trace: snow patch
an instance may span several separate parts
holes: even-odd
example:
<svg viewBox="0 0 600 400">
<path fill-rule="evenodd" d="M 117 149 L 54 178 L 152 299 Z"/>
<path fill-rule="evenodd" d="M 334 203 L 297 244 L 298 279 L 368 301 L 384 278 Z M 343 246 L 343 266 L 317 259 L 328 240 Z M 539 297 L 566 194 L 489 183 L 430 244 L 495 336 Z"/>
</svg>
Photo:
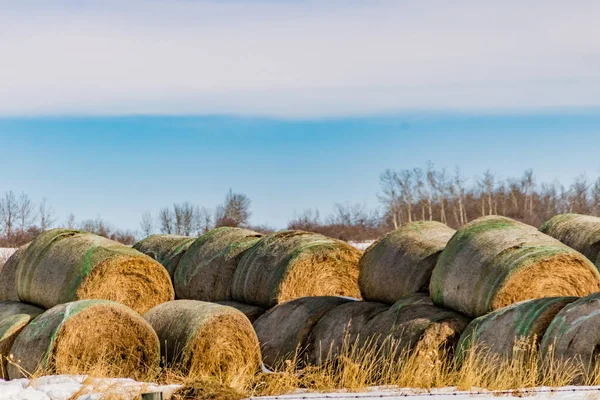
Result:
<svg viewBox="0 0 600 400">
<path fill-rule="evenodd" d="M 367 241 L 349 241 L 348 243 L 352 246 L 362 251 L 365 251 L 369 246 L 375 242 L 375 240 L 369 240 Z"/>
</svg>

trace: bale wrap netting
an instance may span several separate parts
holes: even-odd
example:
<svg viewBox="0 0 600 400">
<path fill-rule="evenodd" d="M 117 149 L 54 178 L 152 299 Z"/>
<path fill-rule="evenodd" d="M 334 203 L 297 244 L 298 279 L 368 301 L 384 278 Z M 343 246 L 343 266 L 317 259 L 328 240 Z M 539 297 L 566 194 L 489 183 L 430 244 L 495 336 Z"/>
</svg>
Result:
<svg viewBox="0 0 600 400">
<path fill-rule="evenodd" d="M 27 374 L 39 373 L 50 374 L 90 374 L 99 373 L 108 377 L 127 377 L 137 379 L 146 379 L 158 371 L 160 360 L 160 350 L 158 338 L 151 326 L 136 312 L 122 304 L 113 301 L 92 299 L 76 301 L 55 306 L 37 317 L 24 328 L 16 339 L 11 349 L 15 363 L 7 365 L 10 379 L 20 378 Z"/>
<path fill-rule="evenodd" d="M 579 299 L 565 306 L 553 319 L 545 333 L 540 346 L 540 352 L 546 361 L 563 362 L 573 362 L 582 366 L 587 370 L 597 365 L 600 352 L 600 292 L 587 297 Z"/>
<path fill-rule="evenodd" d="M 195 237 L 165 234 L 155 234 L 147 237 L 134 244 L 133 248 L 138 251 L 149 256 L 163 265 L 167 270 L 172 278 L 173 278 L 176 267 L 184 254 L 194 241 Z"/>
<path fill-rule="evenodd" d="M 533 227 L 505 217 L 487 216 L 470 222 L 457 231 L 439 257 L 430 282 L 430 296 L 435 304 L 452 309 L 473 317 L 477 317 L 514 303 L 534 298 L 572 296 L 579 297 L 600 291 L 600 276 L 594 265 L 582 254 L 566 246 L 557 240 L 540 232 Z"/>
<path fill-rule="evenodd" d="M 292 300 L 274 307 L 259 318 L 253 324 L 260 343 L 264 364 L 271 369 L 281 369 L 285 367 L 285 362 L 295 360 L 299 366 L 303 365 L 311 351 L 310 346 L 309 336 L 313 328 L 325 314 L 336 307 L 349 302 L 356 302 L 348 298 L 329 296 L 319 296 L 317 297 L 305 297 Z"/>
<path fill-rule="evenodd" d="M 389 233 L 366 250 L 359 263 L 359 284 L 362 296 L 366 300 L 382 302 L 390 304 L 403 297 L 416 292 L 428 293 L 431 274 L 439 255 L 455 232 L 455 230 L 442 223 L 434 221 L 421 221 L 408 224 Z"/>
<path fill-rule="evenodd" d="M 313 296 L 345 296 L 360 298 L 360 292 L 358 286 L 358 262 L 361 252 L 344 242 L 326 237 L 322 235 L 300 231 L 285 231 L 269 235 L 263 238 L 247 251 L 242 258 L 234 275 L 232 286 L 232 296 L 234 300 L 270 308 L 280 303 L 300 297 Z"/>
<path fill-rule="evenodd" d="M 17 267 L 26 249 L 29 245 L 29 243 L 23 246 L 22 246 L 14 253 L 9 258 L 4 265 L 0 265 L 0 300 L 9 300 L 18 301 L 19 299 L 17 291 L 16 279 Z"/>
<path fill-rule="evenodd" d="M 260 233 L 242 228 L 220 227 L 210 231 L 195 240 L 182 258 L 175 272 L 174 284 L 176 293 L 178 298 L 199 300 L 212 302 L 231 300 L 231 284 L 239 262 L 245 251 L 257 242 L 262 237 Z"/>
<path fill-rule="evenodd" d="M 207 302 L 192 300 L 176 300 L 161 304 L 148 311 L 144 316 L 157 333 L 161 344 L 161 353 L 167 367 L 175 368 L 190 376 L 212 377 L 231 386 L 242 385 L 255 374 L 260 365 L 260 348 L 257 337 L 250 322 L 244 314 L 234 308 Z"/>
<path fill-rule="evenodd" d="M 0 301 L 0 379 L 8 379 L 7 365 L 10 355 L 10 350 L 17 336 L 28 323 L 45 311 L 40 308 L 26 304 L 14 301 Z"/>
<path fill-rule="evenodd" d="M 144 312 L 156 305 L 174 299 L 174 292 L 169 274 L 163 266 L 151 258 L 129 247 L 94 234 L 67 229 L 54 229 L 41 234 L 30 245 L 25 251 L 17 267 L 17 291 L 20 300 L 46 308 L 65 303 L 82 299 L 105 299 L 120 302 L 139 312 Z"/>
<path fill-rule="evenodd" d="M 593 216 L 574 214 L 562 214 L 554 217 L 547 221 L 540 227 L 540 231 L 555 238 L 570 247 L 580 252 L 593 262 L 598 267 L 600 267 L 600 262 L 599 258 L 600 250 L 600 218 Z"/>
<path fill-rule="evenodd" d="M 546 331 L 551 322 L 563 308 L 577 299 L 576 297 L 550 297 L 523 301 L 507 306 L 473 320 L 462 334 L 458 344 L 455 358 L 459 364 L 465 358 L 476 354 L 488 356 L 490 360 L 505 361 L 521 357 L 527 353 L 535 354 Z"/>
</svg>

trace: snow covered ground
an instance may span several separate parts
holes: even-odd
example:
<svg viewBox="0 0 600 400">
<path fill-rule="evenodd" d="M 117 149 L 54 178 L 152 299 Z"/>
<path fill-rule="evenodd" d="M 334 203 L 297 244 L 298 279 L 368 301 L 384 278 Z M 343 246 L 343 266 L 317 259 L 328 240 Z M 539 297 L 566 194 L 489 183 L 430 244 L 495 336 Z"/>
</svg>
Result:
<svg viewBox="0 0 600 400">
<path fill-rule="evenodd" d="M 0 263 L 2 263 L 10 257 L 16 250 L 17 249 L 9 248 L 0 248 Z"/>
<path fill-rule="evenodd" d="M 366 250 L 375 240 L 370 240 L 368 241 L 359 241 L 361 242 L 349 241 L 348 243 L 352 246 L 362 251 Z"/>
<path fill-rule="evenodd" d="M 22 379 L 7 381 L 0 380 L 0 400 L 99 400 L 106 397 L 115 398 L 126 400 L 131 399 L 139 399 L 142 393 L 153 392 L 163 392 L 164 398 L 168 400 L 179 387 L 178 385 L 159 386 L 155 384 L 137 382 L 130 379 L 107 379 L 89 378 L 84 375 L 73 376 L 69 375 L 59 375 L 42 377 L 32 380 Z"/>
</svg>

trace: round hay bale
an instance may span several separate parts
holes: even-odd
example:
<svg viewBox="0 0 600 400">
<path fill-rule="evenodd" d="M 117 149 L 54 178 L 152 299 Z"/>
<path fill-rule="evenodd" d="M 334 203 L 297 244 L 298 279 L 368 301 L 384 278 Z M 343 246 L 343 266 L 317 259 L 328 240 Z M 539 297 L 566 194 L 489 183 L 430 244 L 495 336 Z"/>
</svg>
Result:
<svg viewBox="0 0 600 400">
<path fill-rule="evenodd" d="M 593 216 L 574 214 L 562 214 L 554 217 L 547 221 L 540 227 L 540 231 L 555 238 L 570 247 L 580 252 L 593 262 L 598 267 L 600 267 L 600 262 L 599 258 L 600 250 L 600 218 Z"/>
<path fill-rule="evenodd" d="M 405 304 L 399 303 L 371 319 L 360 332 L 361 341 L 366 345 L 372 345 L 379 348 L 383 357 L 391 357 L 423 351 L 427 353 L 440 350 L 448 353 L 452 353 L 461 334 L 470 322 L 468 318 L 456 312 L 425 304 Z"/>
<path fill-rule="evenodd" d="M 19 299 L 17 291 L 16 279 L 17 267 L 26 249 L 30 245 L 28 244 L 21 246 L 2 266 L 0 263 L 0 301 L 9 300 L 18 301 Z"/>
<path fill-rule="evenodd" d="M 361 252 L 344 242 L 332 239 L 319 234 L 297 231 L 284 231 L 266 236 L 245 253 L 240 261 L 232 283 L 232 296 L 234 300 L 270 308 L 280 303 L 300 297 L 313 296 L 347 296 L 357 298 L 361 297 L 358 287 L 358 262 Z"/>
<path fill-rule="evenodd" d="M 149 256 L 163 265 L 167 270 L 172 279 L 173 278 L 175 270 L 179 262 L 186 251 L 197 238 L 193 237 L 164 234 L 154 234 L 143 239 L 134 244 L 133 248 L 138 251 Z"/>
<path fill-rule="evenodd" d="M 492 356 L 496 356 L 501 360 L 510 360 L 522 351 L 534 351 L 538 349 L 540 342 L 552 320 L 564 307 L 578 299 L 575 297 L 550 297 L 524 301 L 510 305 L 473 320 L 461 335 L 454 358 L 460 363 L 470 349 L 479 352 L 484 352 Z"/>
<path fill-rule="evenodd" d="M 161 304 L 148 311 L 144 316 L 157 333 L 161 344 L 161 354 L 168 367 L 177 368 L 191 376 L 206 376 L 217 377 L 220 381 L 232 386 L 243 385 L 260 367 L 260 347 L 252 325 L 243 313 L 233 308 L 212 303 L 190 300 L 176 300 Z"/>
<path fill-rule="evenodd" d="M 89 233 L 66 229 L 54 229 L 41 234 L 30 245 L 22 256 L 17 267 L 17 292 L 20 300 L 46 308 L 76 300 L 93 298 L 113 300 L 124 304 L 139 312 L 144 312 L 156 305 L 174 299 L 174 292 L 169 275 L 164 267 L 149 257 L 131 248 L 111 240 Z"/>
<path fill-rule="evenodd" d="M 335 360 L 342 352 L 349 351 L 359 338 L 359 334 L 363 330 L 365 325 L 375 316 L 389 309 L 389 306 L 378 302 L 350 301 L 337 306 L 330 310 L 320 318 L 310 333 L 308 340 L 308 362 L 312 364 L 320 365 L 327 361 Z"/>
<path fill-rule="evenodd" d="M 233 301 L 218 301 L 215 303 L 222 305 L 234 308 L 243 313 L 252 323 L 267 311 L 264 308 L 252 305 L 237 302 Z"/>
<path fill-rule="evenodd" d="M 81 300 L 55 306 L 37 317 L 24 328 L 14 342 L 10 352 L 18 365 L 8 364 L 8 374 L 11 379 L 23 377 L 23 372 L 32 373 L 38 371 L 51 374 L 86 374 L 100 371 L 104 377 L 128 377 L 136 379 L 148 379 L 149 375 L 156 373 L 160 362 L 160 348 L 158 338 L 151 326 L 135 311 L 119 303 L 106 300 Z"/>
<path fill-rule="evenodd" d="M 583 296 L 600 291 L 600 276 L 597 269 L 586 257 L 551 237 L 530 226 L 504 217 L 490 216 L 475 220 L 458 230 L 439 257 L 433 272 L 430 285 L 430 295 L 435 304 L 456 310 L 470 316 L 476 317 L 520 301 L 542 297 Z"/>
<path fill-rule="evenodd" d="M 14 301 L 0 301 L 0 379 L 8 379 L 7 368 L 7 361 L 10 354 L 10 350 L 17 336 L 26 325 L 33 319 L 44 311 L 37 307 Z"/>
<path fill-rule="evenodd" d="M 444 224 L 434 221 L 418 221 L 406 225 L 389 233 L 368 248 L 360 260 L 359 265 L 359 284 L 362 296 L 365 300 L 392 303 L 401 298 L 416 292 L 428 293 L 431 274 L 439 255 L 456 231 Z"/>
<path fill-rule="evenodd" d="M 587 297 L 579 299 L 565 306 L 554 318 L 544 334 L 540 347 L 540 351 L 545 360 L 568 361 L 579 363 L 584 367 L 593 367 L 593 363 L 597 363 L 600 352 L 600 292 Z"/>
<path fill-rule="evenodd" d="M 303 297 L 279 305 L 268 311 L 254 322 L 254 328 L 260 342 L 264 365 L 272 369 L 279 369 L 286 360 L 293 360 L 297 354 L 300 365 L 304 362 L 306 355 L 310 354 L 310 342 L 308 338 L 313 328 L 327 312 L 345 303 L 354 302 L 352 299 L 332 296 L 320 296 L 318 297 Z"/>
<path fill-rule="evenodd" d="M 257 242 L 262 236 L 261 234 L 247 229 L 227 227 L 221 227 L 212 230 L 197 238 L 182 258 L 175 272 L 174 286 L 178 298 L 199 300 L 212 302 L 231 300 L 231 283 L 239 262 L 245 251 Z"/>
</svg>

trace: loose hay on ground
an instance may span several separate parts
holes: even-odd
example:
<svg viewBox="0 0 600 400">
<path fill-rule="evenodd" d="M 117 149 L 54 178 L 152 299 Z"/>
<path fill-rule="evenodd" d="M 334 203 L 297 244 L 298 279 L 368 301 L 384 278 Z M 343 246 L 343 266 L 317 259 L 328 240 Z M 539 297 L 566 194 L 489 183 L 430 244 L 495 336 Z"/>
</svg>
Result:
<svg viewBox="0 0 600 400">
<path fill-rule="evenodd" d="M 17 267 L 26 249 L 29 245 L 29 243 L 22 246 L 14 253 L 8 259 L 4 264 L 5 265 L 0 264 L 0 300 L 9 300 L 18 301 L 19 299 L 17 291 L 16 279 Z"/>
<path fill-rule="evenodd" d="M 245 315 L 234 308 L 206 302 L 191 300 L 176 300 L 161 304 L 148 311 L 144 316 L 157 333 L 161 344 L 161 352 L 166 367 L 179 370 L 187 375 L 202 378 L 211 377 L 233 387 L 243 387 L 259 368 L 261 359 L 259 343 L 251 323 Z"/>
<path fill-rule="evenodd" d="M 240 228 L 222 227 L 211 230 L 194 241 L 181 260 L 175 272 L 174 286 L 178 298 L 185 299 L 191 299 L 214 302 L 231 300 L 231 286 L 234 274 L 245 251 L 257 242 L 262 237 L 260 233 Z"/>
<path fill-rule="evenodd" d="M 270 308 L 280 303 L 300 297 L 313 296 L 346 296 L 360 298 L 358 286 L 358 261 L 362 253 L 346 243 L 317 234 L 299 231 L 284 231 L 265 236 L 244 254 L 234 275 L 232 287 L 232 297 L 237 301 L 259 305 L 266 308 Z"/>
<path fill-rule="evenodd" d="M 93 298 L 113 300 L 124 304 L 139 312 L 144 312 L 156 305 L 174 299 L 174 292 L 168 272 L 162 265 L 149 257 L 133 249 L 108 239 L 89 233 L 66 229 L 54 229 L 41 234 L 30 245 L 22 256 L 17 267 L 17 292 L 20 300 L 46 308 L 76 300 Z"/>
<path fill-rule="evenodd" d="M 10 379 L 19 378 L 28 373 L 73 374 L 88 374 L 100 370 L 105 377 L 128 377 L 136 379 L 146 379 L 159 369 L 160 351 L 158 337 L 152 328 L 139 314 L 122 304 L 106 300 L 81 300 L 56 306 L 40 315 L 27 325 L 17 337 L 11 349 L 15 361 L 7 366 Z"/>
<path fill-rule="evenodd" d="M 540 227 L 540 231 L 555 238 L 570 247 L 580 252 L 593 262 L 598 267 L 600 267 L 600 262 L 599 258 L 600 250 L 600 218 L 593 216 L 574 214 L 562 214 L 554 217 L 547 221 Z"/>
<path fill-rule="evenodd" d="M 455 232 L 455 230 L 442 223 L 434 221 L 420 221 L 407 224 L 400 228 L 389 233 L 366 250 L 359 263 L 359 284 L 362 296 L 366 300 L 388 303 L 393 303 L 400 298 L 416 292 L 428 293 L 431 274 L 439 255 Z"/>
<path fill-rule="evenodd" d="M 456 310 L 470 316 L 476 317 L 520 301 L 541 297 L 572 296 L 581 297 L 600 290 L 600 276 L 597 269 L 586 257 L 551 237 L 530 226 L 504 217 L 490 216 L 477 219 L 458 230 L 439 257 L 433 272 L 430 285 L 430 294 L 435 304 Z"/>
<path fill-rule="evenodd" d="M 155 234 L 147 237 L 134 244 L 133 248 L 138 251 L 149 256 L 163 265 L 167 270 L 172 279 L 176 268 L 183 255 L 195 240 L 195 237 L 164 234 Z"/>
</svg>

